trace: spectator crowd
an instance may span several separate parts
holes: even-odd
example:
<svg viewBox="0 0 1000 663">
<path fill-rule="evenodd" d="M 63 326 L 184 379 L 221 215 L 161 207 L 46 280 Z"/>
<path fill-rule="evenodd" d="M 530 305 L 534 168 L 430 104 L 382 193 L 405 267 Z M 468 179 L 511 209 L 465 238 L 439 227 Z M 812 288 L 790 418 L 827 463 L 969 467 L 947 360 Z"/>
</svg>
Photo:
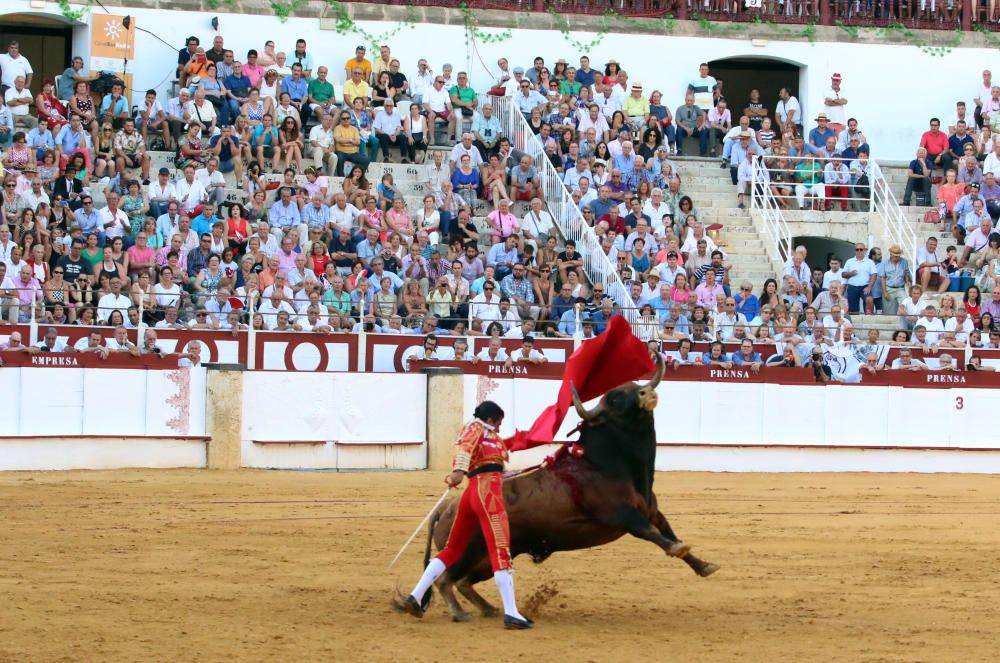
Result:
<svg viewBox="0 0 1000 663">
<path fill-rule="evenodd" d="M 1000 236 L 992 232 L 991 214 L 1000 214 L 1000 148 L 984 147 L 994 120 L 1000 124 L 1000 91 L 985 78 L 974 115 L 964 120 L 964 105 L 945 134 L 936 120 L 922 140 L 906 195 L 926 196 L 940 171 L 941 217 L 956 220 L 951 232 L 961 248 L 940 257 L 930 241 L 917 259 L 917 284 L 899 248 L 856 247 L 856 257 L 811 268 L 799 246 L 780 275 L 761 284 L 730 282 L 731 258 L 716 246 L 693 197 L 683 190 L 683 155 L 715 156 L 729 170 L 740 208 L 745 206 L 756 155 L 762 157 L 757 176 L 783 206 L 865 209 L 875 173 L 867 138 L 848 109 L 842 75 L 833 73 L 822 111 L 808 121 L 790 87 L 780 88 L 772 105 L 755 89 L 743 104 L 726 98 L 723 85 L 703 63 L 680 96 L 646 88 L 613 59 L 596 69 L 584 55 L 575 66 L 560 58 L 550 68 L 540 56 L 524 67 L 499 59 L 485 95 L 476 92 L 466 72 L 420 59 L 408 75 L 387 44 L 370 56 L 363 44 L 342 62 L 317 63 L 303 38 L 285 53 L 272 40 L 238 55 L 217 34 L 208 49 L 193 35 L 177 55 L 178 95 L 165 100 L 153 89 L 130 101 L 122 82 L 111 81 L 105 94 L 93 95 L 96 77 L 75 57 L 57 80 L 48 80 L 31 96 L 32 68 L 13 41 L 0 64 L 4 93 L 0 111 L 0 145 L 5 172 L 0 210 L 0 321 L 109 326 L 115 334 L 141 325 L 155 329 L 298 331 L 424 335 L 424 348 L 445 336 L 489 336 L 485 360 L 498 361 L 499 338 L 525 338 L 524 361 L 539 360 L 533 337 L 586 338 L 600 334 L 625 305 L 638 311 L 637 335 L 656 343 L 716 342 L 700 362 L 805 363 L 823 346 L 880 344 L 877 330 L 857 338 L 850 316 L 864 312 L 899 315 L 900 328 L 891 341 L 909 348 L 994 347 L 991 302 L 979 300 L 1000 273 Z M 608 261 L 585 257 L 545 207 L 545 173 L 557 173 Z M 497 98 L 520 114 L 534 144 L 517 150 L 505 134 Z M 613 301 L 600 271 L 606 263 L 626 286 L 631 301 Z M 991 274 L 958 294 L 926 299 L 931 289 L 943 293 L 973 272 Z M 741 353 L 747 345 L 775 345 L 773 361 Z M 168 166 L 153 168 L 153 152 L 170 154 Z M 346 81 L 335 89 L 330 71 Z"/>
</svg>

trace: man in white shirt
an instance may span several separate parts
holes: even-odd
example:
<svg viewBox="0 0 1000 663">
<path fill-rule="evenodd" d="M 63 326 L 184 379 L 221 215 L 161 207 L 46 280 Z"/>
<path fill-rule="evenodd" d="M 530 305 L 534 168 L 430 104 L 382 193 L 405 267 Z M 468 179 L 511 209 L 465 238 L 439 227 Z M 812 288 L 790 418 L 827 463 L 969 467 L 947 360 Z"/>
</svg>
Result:
<svg viewBox="0 0 1000 663">
<path fill-rule="evenodd" d="M 900 318 L 901 325 L 906 329 L 912 329 L 918 318 L 927 306 L 927 301 L 922 297 L 923 293 L 923 289 L 918 285 L 913 285 L 910 289 L 910 297 L 902 300 L 897 311 Z"/>
<path fill-rule="evenodd" d="M 347 201 L 346 193 L 340 192 L 334 195 L 334 204 L 329 209 L 329 223 L 332 228 L 338 231 L 345 230 L 352 236 L 355 234 L 354 222 L 361 213 L 355 206 Z"/>
<path fill-rule="evenodd" d="M 507 353 L 501 345 L 501 340 L 495 337 L 491 337 L 487 348 L 485 348 L 477 354 L 473 361 L 475 362 L 480 361 L 507 362 Z"/>
<path fill-rule="evenodd" d="M 110 244 L 110 240 L 117 237 L 123 237 L 125 233 L 131 231 L 131 224 L 128 217 L 123 210 L 119 209 L 119 195 L 113 191 L 109 191 L 106 195 L 107 206 L 99 211 L 100 221 L 106 239 Z"/>
<path fill-rule="evenodd" d="M 945 322 L 944 330 L 948 332 L 953 332 L 957 341 L 962 343 L 966 343 L 970 334 L 975 327 L 972 320 L 964 306 L 960 306 L 955 309 L 954 315 Z"/>
<path fill-rule="evenodd" d="M 547 363 L 548 359 L 544 354 L 535 349 L 534 344 L 534 338 L 530 335 L 524 335 L 522 341 L 522 347 L 511 352 L 507 361 L 508 365 L 516 363 L 528 363 L 536 365 Z"/>
<path fill-rule="evenodd" d="M 214 106 L 206 100 L 203 88 L 199 87 L 195 91 L 194 98 L 185 105 L 184 114 L 185 121 L 198 123 L 202 128 L 202 135 L 206 138 L 213 135 L 216 129 L 217 115 Z"/>
<path fill-rule="evenodd" d="M 336 171 L 337 157 L 335 151 L 335 144 L 333 130 L 333 116 L 328 113 L 322 116 L 320 123 L 310 130 L 309 137 L 310 156 L 314 166 L 322 174 L 325 166 L 327 175 L 333 175 Z"/>
<path fill-rule="evenodd" d="M 827 92 L 824 101 L 824 107 L 829 120 L 828 126 L 834 130 L 838 134 L 846 129 L 846 107 L 848 100 L 841 86 L 842 77 L 840 73 L 834 73 L 831 77 L 831 87 Z"/>
<path fill-rule="evenodd" d="M 467 154 L 470 158 L 472 168 L 478 168 L 484 164 L 481 154 L 478 149 L 473 145 L 474 137 L 472 133 L 463 133 L 461 141 L 455 144 L 449 157 L 450 165 L 453 171 L 460 162 L 462 156 Z"/>
<path fill-rule="evenodd" d="M 150 215 L 158 218 L 165 213 L 170 202 L 178 200 L 174 184 L 170 179 L 170 170 L 164 167 L 159 169 L 157 179 L 149 185 L 147 192 L 150 203 Z"/>
<path fill-rule="evenodd" d="M 262 314 L 265 327 L 269 330 L 276 329 L 278 322 L 278 313 L 283 311 L 288 314 L 290 323 L 294 323 L 296 318 L 295 311 L 285 298 L 280 288 L 272 292 L 270 296 L 263 299 L 257 311 L 258 313 Z"/>
<path fill-rule="evenodd" d="M 424 100 L 423 97 L 426 92 L 433 87 L 435 76 L 428 66 L 427 60 L 421 58 L 418 62 L 418 72 L 409 79 L 411 84 L 410 91 L 412 102 L 422 106 Z"/>
<path fill-rule="evenodd" d="M 13 86 L 7 89 L 4 94 L 4 100 L 9 109 L 16 128 L 24 128 L 31 129 L 37 126 L 37 118 L 30 114 L 31 107 L 35 104 L 30 90 L 25 85 L 25 76 L 17 76 Z"/>
<path fill-rule="evenodd" d="M 781 136 L 787 123 L 802 126 L 802 111 L 798 100 L 792 95 L 787 87 L 783 87 L 779 92 L 779 100 L 776 105 L 776 111 L 775 115 L 777 122 L 776 133 Z"/>
<path fill-rule="evenodd" d="M 432 86 L 423 93 L 423 105 L 426 112 L 432 141 L 437 145 L 436 130 L 437 119 L 443 120 L 447 126 L 447 136 L 454 135 L 455 119 L 448 90 L 445 86 L 445 79 L 440 75 L 435 77 Z"/>
<path fill-rule="evenodd" d="M 520 326 L 521 318 L 516 307 L 512 307 L 508 297 L 504 296 L 499 298 L 499 304 L 495 306 L 484 307 L 476 318 L 482 321 L 480 330 L 486 332 L 489 326 L 494 322 L 498 322 L 501 326 L 504 333 L 508 332 L 513 327 Z"/>
<path fill-rule="evenodd" d="M 217 158 L 213 157 L 208 160 L 205 168 L 197 170 L 195 176 L 197 181 L 205 191 L 208 197 L 208 202 L 216 206 L 221 205 L 225 198 L 225 179 L 223 173 L 218 169 L 219 163 Z"/>
<path fill-rule="evenodd" d="M 203 185 L 195 178 L 195 168 L 189 165 L 185 167 L 183 173 L 184 177 L 175 184 L 175 189 L 178 202 L 179 201 L 181 210 L 187 213 L 193 213 L 194 209 L 208 200 L 208 196 Z"/>
<path fill-rule="evenodd" d="M 929 286 L 937 285 L 939 294 L 947 291 L 951 281 L 946 274 L 946 267 L 943 262 L 936 254 L 938 242 L 937 237 L 929 237 L 924 246 L 918 248 L 916 260 L 916 273 L 922 291 L 926 291 Z"/>
<path fill-rule="evenodd" d="M 914 326 L 924 326 L 927 332 L 926 337 L 926 344 L 933 345 L 938 342 L 941 332 L 945 332 L 945 326 L 942 320 L 936 316 L 936 309 L 932 304 L 927 304 L 923 311 L 923 316 L 918 319 Z"/>
<path fill-rule="evenodd" d="M 841 267 L 840 259 L 837 257 L 830 257 L 830 268 L 824 273 L 822 285 L 824 289 L 829 289 L 832 282 L 837 282 L 844 283 L 845 279 L 843 275 L 843 271 Z"/>
<path fill-rule="evenodd" d="M 133 356 L 139 356 L 140 352 L 138 347 L 127 338 L 127 330 L 124 326 L 120 325 L 115 327 L 114 332 L 112 337 L 105 339 L 105 345 L 109 352 L 122 353 L 127 353 Z"/>
<path fill-rule="evenodd" d="M 121 279 L 117 276 L 113 276 L 109 282 L 109 292 L 99 299 L 97 317 L 100 322 L 106 322 L 114 310 L 120 311 L 124 320 L 131 303 L 131 299 L 121 293 L 122 284 Z"/>
<path fill-rule="evenodd" d="M 865 303 L 870 297 L 877 274 L 877 268 L 875 264 L 867 255 L 867 250 L 864 243 L 857 243 L 855 247 L 855 256 L 846 261 L 843 270 L 843 276 L 846 280 L 846 297 L 848 301 L 850 313 L 857 313 L 864 310 Z"/>
<path fill-rule="evenodd" d="M 399 114 L 395 109 L 395 102 L 391 99 L 385 99 L 383 112 L 376 114 L 372 127 L 380 144 L 384 161 L 390 162 L 390 147 L 396 147 L 400 149 L 401 159 L 404 155 L 402 144 L 405 138 L 402 132 L 402 122 Z"/>
<path fill-rule="evenodd" d="M 19 45 L 18 41 L 10 41 L 8 47 L 8 51 L 4 54 L 0 54 L 0 84 L 9 87 L 13 87 L 17 77 L 22 75 L 25 79 L 25 87 L 30 88 L 33 75 L 33 70 L 27 58 L 20 54 Z"/>
<path fill-rule="evenodd" d="M 540 244 L 545 243 L 555 227 L 554 221 L 549 213 L 543 209 L 543 202 L 541 198 L 535 197 L 530 201 L 530 207 L 521 224 L 521 230 L 524 235 L 526 242 L 534 245 L 537 253 Z"/>
</svg>

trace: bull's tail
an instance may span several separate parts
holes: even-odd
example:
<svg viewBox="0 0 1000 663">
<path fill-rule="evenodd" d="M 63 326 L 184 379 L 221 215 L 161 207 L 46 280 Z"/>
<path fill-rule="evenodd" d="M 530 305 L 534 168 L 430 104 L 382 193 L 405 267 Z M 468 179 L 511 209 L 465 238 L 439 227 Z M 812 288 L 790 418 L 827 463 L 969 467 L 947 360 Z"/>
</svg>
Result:
<svg viewBox="0 0 1000 663">
<path fill-rule="evenodd" d="M 428 531 L 424 554 L 423 568 L 426 568 L 429 564 L 431 557 L 434 530 L 441 517 L 444 510 L 443 506 L 438 508 L 432 516 L 428 526 Z M 426 610 L 431 600 L 433 593 L 433 586 L 431 586 L 425 594 L 421 602 L 422 607 Z"/>
</svg>

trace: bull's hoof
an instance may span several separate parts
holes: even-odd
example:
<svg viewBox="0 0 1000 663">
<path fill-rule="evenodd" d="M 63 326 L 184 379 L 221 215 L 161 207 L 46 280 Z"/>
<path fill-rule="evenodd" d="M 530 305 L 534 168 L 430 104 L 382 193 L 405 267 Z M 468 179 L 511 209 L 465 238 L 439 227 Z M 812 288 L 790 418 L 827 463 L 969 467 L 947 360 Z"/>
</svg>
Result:
<svg viewBox="0 0 1000 663">
<path fill-rule="evenodd" d="M 467 622 L 471 621 L 473 617 L 471 613 L 463 611 L 459 612 L 452 613 L 452 621 L 458 623 Z"/>
<path fill-rule="evenodd" d="M 683 557 L 689 553 L 691 546 L 683 542 L 677 541 L 669 548 L 668 554 L 673 557 L 679 558 Z"/>
<path fill-rule="evenodd" d="M 418 601 L 411 595 L 404 598 L 398 596 L 393 598 L 391 602 L 392 607 L 396 610 L 413 616 L 419 618 L 423 617 L 424 610 Z"/>
<path fill-rule="evenodd" d="M 500 612 L 497 608 L 491 605 L 487 605 L 482 607 L 480 611 L 482 616 L 486 618 L 493 618 L 499 616 Z"/>
<path fill-rule="evenodd" d="M 708 577 L 713 574 L 721 568 L 713 563 L 705 563 L 699 571 L 698 574 L 701 577 Z"/>
</svg>

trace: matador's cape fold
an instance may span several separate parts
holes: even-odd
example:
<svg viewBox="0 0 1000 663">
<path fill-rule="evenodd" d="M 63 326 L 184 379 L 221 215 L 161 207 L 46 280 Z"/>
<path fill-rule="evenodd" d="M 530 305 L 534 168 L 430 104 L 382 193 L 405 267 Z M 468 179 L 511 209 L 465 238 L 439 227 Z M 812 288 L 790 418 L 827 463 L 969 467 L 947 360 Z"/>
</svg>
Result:
<svg viewBox="0 0 1000 663">
<path fill-rule="evenodd" d="M 518 431 L 506 441 L 509 450 L 516 451 L 550 443 L 554 440 L 567 412 L 572 404 L 571 383 L 575 386 L 582 400 L 586 402 L 628 382 L 639 379 L 653 371 L 656 366 L 648 353 L 645 343 L 633 335 L 630 326 L 623 316 L 613 316 L 605 333 L 583 343 L 575 353 L 568 359 L 557 401 L 542 412 L 529 431 Z"/>
</svg>

